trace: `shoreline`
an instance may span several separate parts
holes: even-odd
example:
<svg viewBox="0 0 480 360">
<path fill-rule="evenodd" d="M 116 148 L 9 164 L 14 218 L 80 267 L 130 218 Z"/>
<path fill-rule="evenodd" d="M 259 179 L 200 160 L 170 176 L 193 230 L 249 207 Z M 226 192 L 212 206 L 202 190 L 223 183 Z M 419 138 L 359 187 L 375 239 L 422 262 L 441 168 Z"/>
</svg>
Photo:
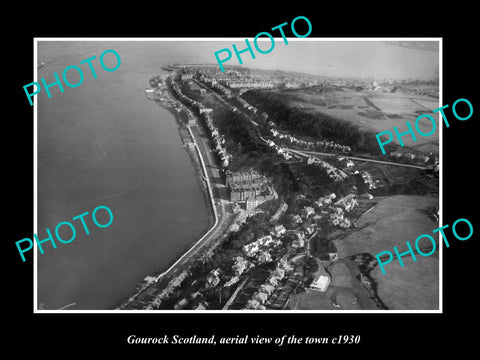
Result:
<svg viewBox="0 0 480 360">
<path fill-rule="evenodd" d="M 202 193 L 208 213 L 208 218 L 206 228 L 201 232 L 199 237 L 196 237 L 185 245 L 183 250 L 179 251 L 177 255 L 154 275 L 156 281 L 152 282 L 142 281 L 135 292 L 129 296 L 126 300 L 121 301 L 119 305 L 113 309 L 120 310 L 124 309 L 136 300 L 137 297 L 152 285 L 161 281 L 194 247 L 214 230 L 218 223 L 218 216 L 216 213 L 213 194 L 209 188 L 210 187 L 208 176 L 204 167 L 203 160 L 200 155 L 197 146 L 189 128 L 182 121 L 175 107 L 163 101 L 151 100 L 172 114 L 177 125 L 177 130 L 184 147 L 189 157 L 195 173 L 195 177 Z M 206 186 L 203 180 L 204 175 L 208 183 Z M 145 277 L 153 275 L 146 274 Z"/>
</svg>

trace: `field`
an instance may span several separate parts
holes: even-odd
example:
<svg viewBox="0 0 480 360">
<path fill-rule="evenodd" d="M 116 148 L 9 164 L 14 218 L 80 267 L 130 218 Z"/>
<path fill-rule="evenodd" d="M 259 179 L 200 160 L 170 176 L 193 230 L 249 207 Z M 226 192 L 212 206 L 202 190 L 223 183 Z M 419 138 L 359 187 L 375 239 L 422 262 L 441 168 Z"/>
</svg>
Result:
<svg viewBox="0 0 480 360">
<path fill-rule="evenodd" d="M 439 309 L 439 251 L 428 257 L 417 256 L 417 261 L 413 261 L 412 257 L 402 258 L 404 265 L 402 268 L 397 260 L 385 265 L 386 274 L 382 274 L 381 270 L 377 267 L 372 271 L 371 275 L 377 283 L 377 293 L 382 300 L 389 309 L 400 310 L 432 310 Z"/>
<path fill-rule="evenodd" d="M 432 110 L 439 107 L 438 98 L 402 93 L 394 93 L 366 90 L 359 91 L 351 88 L 330 86 L 321 90 L 300 90 L 281 94 L 291 107 L 298 107 L 307 112 L 318 112 L 340 120 L 344 120 L 359 126 L 363 129 L 378 133 L 388 130 L 393 132 L 393 126 L 397 127 L 400 133 L 408 129 L 405 123 L 408 119 L 413 128 L 417 117 L 422 114 L 429 114 L 436 120 L 436 131 L 429 137 L 416 136 L 418 141 L 413 142 L 410 135 L 403 137 L 403 141 L 406 146 L 414 146 L 421 151 L 438 153 L 439 130 L 439 113 L 432 114 Z M 424 133 L 429 133 L 432 128 L 431 122 L 424 118 L 419 124 L 420 130 Z M 394 142 L 399 144 L 398 139 L 394 136 Z"/>
<path fill-rule="evenodd" d="M 397 259 L 385 265 L 385 276 L 377 266 L 371 273 L 373 279 L 377 284 L 377 293 L 382 300 L 389 309 L 402 309 L 415 310 L 438 309 L 439 270 L 438 251 L 438 236 L 431 231 L 439 226 L 423 211 L 430 207 L 438 206 L 438 198 L 430 196 L 411 196 L 400 195 L 382 198 L 376 198 L 377 205 L 358 219 L 357 226 L 362 229 L 355 232 L 341 240 L 334 240 L 340 258 L 360 253 L 369 253 L 374 256 L 382 251 L 393 251 L 393 246 L 397 246 L 399 253 L 409 250 L 406 245 L 407 239 L 414 248 L 415 239 L 422 234 L 430 234 L 437 242 L 437 251 L 429 257 L 423 257 L 417 254 L 417 262 L 410 257 L 403 257 L 405 267 L 401 267 Z M 421 248 L 427 247 L 431 243 L 424 239 L 420 244 Z"/>
<path fill-rule="evenodd" d="M 377 205 L 368 212 L 361 216 L 357 221 L 357 227 L 361 229 L 354 232 L 341 240 L 335 240 L 335 244 L 338 250 L 340 259 L 346 257 L 360 253 L 369 253 L 375 256 L 376 254 L 386 250 L 393 251 L 393 246 L 397 246 L 399 252 L 407 250 L 406 241 L 414 242 L 419 235 L 427 233 L 431 234 L 432 230 L 438 227 L 427 214 L 422 211 L 429 207 L 438 206 L 438 197 L 429 196 L 398 195 L 382 198 L 376 198 Z M 433 234 L 433 236 L 438 243 L 438 234 Z"/>
<path fill-rule="evenodd" d="M 291 297 L 289 305 L 291 309 L 300 310 L 363 310 L 368 309 L 373 310 L 378 308 L 368 292 L 363 286 L 358 279 L 359 270 L 357 263 L 345 260 L 338 260 L 328 265 L 327 269 L 332 278 L 332 282 L 325 293 L 308 289 L 304 292 L 295 295 Z"/>
</svg>

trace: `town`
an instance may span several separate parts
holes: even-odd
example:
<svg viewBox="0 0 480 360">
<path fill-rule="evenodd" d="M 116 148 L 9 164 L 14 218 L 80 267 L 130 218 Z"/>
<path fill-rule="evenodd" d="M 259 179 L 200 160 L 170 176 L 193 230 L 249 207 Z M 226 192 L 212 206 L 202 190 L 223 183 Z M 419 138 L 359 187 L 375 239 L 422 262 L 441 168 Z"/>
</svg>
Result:
<svg viewBox="0 0 480 360">
<path fill-rule="evenodd" d="M 171 110 L 177 117 L 185 146 L 204 168 L 202 179 L 211 201 L 216 220 L 210 234 L 177 265 L 158 276 L 147 276 L 139 291 L 121 305 L 119 309 L 174 310 L 281 310 L 301 308 L 300 303 L 311 302 L 307 309 L 385 309 L 389 308 L 380 296 L 372 273 L 379 263 L 370 253 L 354 252 L 346 257 L 338 248 L 345 238 L 371 225 L 357 223 L 360 217 L 393 194 L 435 195 L 438 190 L 438 153 L 391 145 L 391 154 L 379 156 L 374 150 L 376 141 L 373 133 L 360 133 L 370 142 L 360 145 L 347 134 L 358 130 L 330 120 L 323 131 L 332 135 L 320 138 L 312 132 L 288 129 L 262 100 L 264 96 L 298 96 L 293 91 L 323 92 L 327 88 L 344 86 L 371 93 L 399 91 L 401 84 L 353 79 L 314 79 L 296 74 L 288 75 L 231 68 L 223 72 L 210 66 L 192 65 L 168 65 L 163 75 L 153 77 L 146 92 L 148 98 Z M 300 123 L 309 116 L 300 107 L 297 118 Z M 437 216 L 438 208 L 434 206 L 428 209 L 431 217 Z"/>
</svg>

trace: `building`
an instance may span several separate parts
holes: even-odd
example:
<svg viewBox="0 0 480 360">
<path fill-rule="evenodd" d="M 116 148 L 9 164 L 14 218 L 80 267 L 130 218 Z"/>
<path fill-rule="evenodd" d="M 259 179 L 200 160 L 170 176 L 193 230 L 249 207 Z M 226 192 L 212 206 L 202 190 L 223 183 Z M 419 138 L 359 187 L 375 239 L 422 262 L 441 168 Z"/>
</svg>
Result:
<svg viewBox="0 0 480 360">
<path fill-rule="evenodd" d="M 245 203 L 246 210 L 249 211 L 253 210 L 265 201 L 272 199 L 273 190 L 266 177 L 251 169 L 249 171 L 237 172 L 226 171 L 226 184 L 229 190 L 230 201 Z"/>
<path fill-rule="evenodd" d="M 196 116 L 194 116 L 190 114 L 188 114 L 188 126 L 196 126 L 197 124 L 195 117 Z"/>
<path fill-rule="evenodd" d="M 221 271 L 218 267 L 217 269 L 213 270 L 212 270 L 207 278 L 207 282 L 211 287 L 215 287 L 219 284 Z"/>
<path fill-rule="evenodd" d="M 250 267 L 251 263 L 242 257 L 240 256 L 239 256 L 235 258 L 235 262 L 232 268 L 236 276 L 239 276 Z"/>
<path fill-rule="evenodd" d="M 272 261 L 272 258 L 270 253 L 265 251 L 262 251 L 257 257 L 257 261 L 261 264 Z"/>
<path fill-rule="evenodd" d="M 262 289 L 260 290 L 268 295 L 271 295 L 275 288 L 272 285 L 268 284 L 263 284 L 260 289 Z"/>
<path fill-rule="evenodd" d="M 283 225 L 279 225 L 274 227 L 273 232 L 276 237 L 279 237 L 285 234 L 286 232 L 286 230 L 284 226 Z"/>
<path fill-rule="evenodd" d="M 253 242 L 243 246 L 243 250 L 248 257 L 252 257 L 256 255 L 256 254 L 259 250 L 259 245 L 257 242 Z"/>
<path fill-rule="evenodd" d="M 148 284 L 150 284 L 156 281 L 156 277 L 150 276 L 146 276 L 144 279 L 144 281 Z"/>
<path fill-rule="evenodd" d="M 305 207 L 304 210 L 305 216 L 307 217 L 315 215 L 315 211 L 313 207 Z"/>
<path fill-rule="evenodd" d="M 319 268 L 310 286 L 310 289 L 317 291 L 324 292 L 327 290 L 329 285 L 331 281 L 330 277 L 326 271 L 321 263 L 318 263 L 319 267 Z"/>
<path fill-rule="evenodd" d="M 251 211 L 251 210 L 255 209 L 256 205 L 256 201 L 254 196 L 250 196 L 246 201 L 246 209 L 247 211 Z"/>
<path fill-rule="evenodd" d="M 355 195 L 351 193 L 338 200 L 334 205 L 338 207 L 341 207 L 347 212 L 351 210 L 356 206 L 358 205 L 358 202 Z"/>
<path fill-rule="evenodd" d="M 147 98 L 147 99 L 151 100 L 155 100 L 155 94 L 153 89 L 146 89 L 145 91 Z"/>
<path fill-rule="evenodd" d="M 228 287 L 233 285 L 239 281 L 239 277 L 237 276 L 233 276 L 235 277 L 232 277 L 229 281 L 224 284 L 224 287 Z"/>
<path fill-rule="evenodd" d="M 195 310 L 206 310 L 206 305 L 208 305 L 204 302 L 201 302 L 197 305 L 198 306 L 193 309 Z"/>
<path fill-rule="evenodd" d="M 202 114 L 207 113 L 209 114 L 213 112 L 213 109 L 207 108 L 203 108 L 202 106 L 199 110 L 199 113 Z"/>
</svg>

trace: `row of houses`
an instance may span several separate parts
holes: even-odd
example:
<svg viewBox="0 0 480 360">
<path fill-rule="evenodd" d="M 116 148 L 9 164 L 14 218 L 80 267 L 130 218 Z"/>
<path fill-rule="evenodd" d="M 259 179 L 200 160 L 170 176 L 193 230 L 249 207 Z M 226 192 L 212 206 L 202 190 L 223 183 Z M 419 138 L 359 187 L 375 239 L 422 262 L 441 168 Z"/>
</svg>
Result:
<svg viewBox="0 0 480 360">
<path fill-rule="evenodd" d="M 288 151 L 277 145 L 271 140 L 267 140 L 266 142 L 269 146 L 274 148 L 277 152 L 277 154 L 282 155 L 286 160 L 290 160 L 292 157 L 292 156 Z"/>
<path fill-rule="evenodd" d="M 233 183 L 238 183 L 255 180 L 260 179 L 264 180 L 264 176 L 252 169 L 247 170 L 249 171 L 244 171 L 232 172 L 228 170 L 227 170 L 225 174 L 226 178 L 226 184 L 227 186 Z"/>
<path fill-rule="evenodd" d="M 333 208 L 334 212 L 330 214 L 330 219 L 333 225 L 338 226 L 343 229 L 348 229 L 351 225 L 351 221 L 347 218 L 345 216 L 342 208 L 338 207 L 335 207 L 337 208 Z"/>
<path fill-rule="evenodd" d="M 224 135 L 220 135 L 217 129 L 213 123 L 213 120 L 211 116 L 211 111 L 204 113 L 204 116 L 214 144 L 216 152 L 221 162 L 221 166 L 224 168 L 228 168 L 228 166 L 232 158 L 232 154 L 227 151 L 225 145 L 225 140 Z M 212 109 L 207 109 L 210 110 Z"/>
<path fill-rule="evenodd" d="M 289 265 L 287 260 L 283 257 L 284 258 L 280 259 L 275 270 L 271 272 L 265 283 L 261 285 L 259 289 L 255 292 L 250 300 L 246 303 L 245 309 L 264 310 L 266 309 L 265 305 L 269 298 L 278 287 L 287 274 L 293 270 L 292 266 Z"/>
<path fill-rule="evenodd" d="M 331 194 L 321 197 L 316 201 L 314 203 L 317 207 L 321 208 L 329 206 L 333 201 L 335 198 L 336 200 L 336 194 L 332 192 Z"/>
<path fill-rule="evenodd" d="M 173 294 L 174 290 L 180 286 L 186 278 L 190 275 L 188 271 L 184 270 L 183 272 L 179 274 L 176 278 L 172 279 L 169 283 L 160 293 L 156 295 L 154 299 L 146 308 L 146 310 L 157 309 L 159 308 L 163 300 L 167 298 L 172 294 Z"/>
<path fill-rule="evenodd" d="M 242 98 L 238 96 L 237 95 L 236 99 L 242 106 L 250 111 L 254 114 L 256 114 L 258 110 L 257 108 L 251 105 L 246 101 Z"/>
<path fill-rule="evenodd" d="M 438 156 L 431 153 L 430 156 L 418 154 L 414 154 L 406 151 L 402 152 L 395 151 L 395 152 L 390 153 L 390 156 L 394 157 L 397 159 L 404 159 L 417 162 L 418 163 L 424 163 L 424 164 L 430 161 L 437 162 L 438 162 Z"/>
<path fill-rule="evenodd" d="M 362 171 L 361 174 L 363 180 L 366 185 L 368 185 L 368 187 L 371 191 L 371 189 L 376 189 L 378 184 L 380 184 L 380 182 L 378 179 L 374 181 L 371 175 L 371 174 L 366 171 Z M 355 174 L 357 174 L 360 172 L 356 171 L 355 170 Z"/>
<path fill-rule="evenodd" d="M 340 207 L 346 212 L 348 212 L 358 205 L 358 201 L 355 194 L 351 193 L 335 202 L 334 206 L 339 207 Z"/>
<path fill-rule="evenodd" d="M 276 82 L 269 80 L 253 80 L 255 79 L 235 80 L 226 79 L 222 81 L 226 84 L 226 85 L 232 89 L 242 88 L 265 89 L 271 89 L 278 85 Z"/>
<path fill-rule="evenodd" d="M 348 175 L 344 172 L 343 171 L 338 169 L 332 165 L 324 161 L 310 155 L 307 159 L 307 164 L 312 164 L 321 166 L 327 170 L 327 173 L 329 177 L 335 181 L 342 181 L 348 177 Z"/>
<path fill-rule="evenodd" d="M 196 76 L 195 76 L 198 80 L 212 88 L 218 90 L 224 94 L 228 98 L 230 98 L 234 96 L 234 94 L 231 89 L 228 88 L 221 84 L 221 82 L 220 82 L 215 79 L 210 78 L 206 76 L 202 73 L 201 72 L 197 72 Z"/>
<path fill-rule="evenodd" d="M 319 141 L 313 141 L 301 140 L 289 134 L 284 134 L 278 131 L 277 129 L 271 128 L 270 131 L 274 137 L 288 141 L 292 144 L 306 148 L 316 148 L 321 147 L 325 149 L 339 151 L 345 153 L 350 153 L 351 149 L 349 146 L 338 144 L 332 141 L 325 140 Z M 271 122 L 269 123 L 271 126 L 275 123 Z"/>
<path fill-rule="evenodd" d="M 231 160 L 232 156 L 226 149 L 225 144 L 225 139 L 223 135 L 220 135 L 218 129 L 214 124 L 212 116 L 213 109 L 205 108 L 202 103 L 191 99 L 183 94 L 179 86 L 176 82 L 172 82 L 172 87 L 173 89 L 181 99 L 190 104 L 190 105 L 198 110 L 200 115 L 203 115 L 215 147 L 215 150 L 220 160 L 222 168 L 227 168 Z M 188 125 L 191 126 L 197 125 L 195 116 L 191 110 L 187 108 Z M 182 81 L 184 76 L 187 76 L 186 79 L 191 78 L 190 73 L 182 74 Z"/>
<path fill-rule="evenodd" d="M 282 241 L 279 239 L 274 239 L 271 235 L 267 235 L 245 245 L 244 245 L 242 249 L 247 257 L 251 258 L 255 258 L 259 264 L 270 262 L 272 259 L 269 250 L 282 244 Z"/>
</svg>

